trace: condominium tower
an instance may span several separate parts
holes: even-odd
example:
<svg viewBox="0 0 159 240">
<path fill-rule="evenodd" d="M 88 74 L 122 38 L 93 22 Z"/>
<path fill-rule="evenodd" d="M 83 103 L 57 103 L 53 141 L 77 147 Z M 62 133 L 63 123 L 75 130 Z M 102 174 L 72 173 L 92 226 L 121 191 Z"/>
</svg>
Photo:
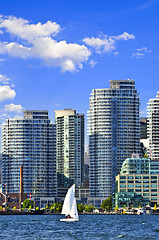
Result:
<svg viewBox="0 0 159 240">
<path fill-rule="evenodd" d="M 149 144 L 148 155 L 151 161 L 159 161 L 159 92 L 157 92 L 157 94 L 156 98 L 152 99 L 149 100 L 148 107 L 148 132 Z"/>
<path fill-rule="evenodd" d="M 72 184 L 74 183 L 78 186 L 81 186 L 83 182 L 84 168 L 84 115 L 82 114 L 76 114 L 76 110 L 69 109 L 65 109 L 63 110 L 59 110 L 55 111 L 56 130 L 57 148 L 56 147 L 57 155 L 57 168 L 58 186 L 61 187 L 68 187 Z"/>
<path fill-rule="evenodd" d="M 139 153 L 140 147 L 140 130 L 139 107 L 139 97 L 136 89 L 134 80 L 127 79 L 129 80 L 110 80 L 110 88 L 100 89 L 93 89 L 90 98 L 90 107 L 88 113 L 88 127 L 89 143 L 90 165 L 90 197 L 105 198 L 112 194 L 115 190 L 115 177 L 119 173 L 124 160 L 131 157 L 132 153 Z"/>
<path fill-rule="evenodd" d="M 10 193 L 19 192 L 20 180 L 20 166 L 23 166 L 23 180 L 24 192 L 30 195 L 37 197 L 49 197 L 56 196 L 57 187 L 56 164 L 56 129 L 55 124 L 52 124 L 48 117 L 48 111 L 23 111 L 24 116 L 23 119 L 10 119 L 6 120 L 2 127 L 2 174 L 3 192 L 8 192 Z"/>
</svg>

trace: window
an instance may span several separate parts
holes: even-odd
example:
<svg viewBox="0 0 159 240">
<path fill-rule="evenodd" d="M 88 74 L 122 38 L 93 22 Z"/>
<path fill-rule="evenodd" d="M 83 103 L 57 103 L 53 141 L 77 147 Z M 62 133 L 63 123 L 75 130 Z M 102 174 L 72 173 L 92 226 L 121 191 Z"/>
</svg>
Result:
<svg viewBox="0 0 159 240">
<path fill-rule="evenodd" d="M 128 179 L 134 179 L 134 176 L 128 176 Z"/>
<path fill-rule="evenodd" d="M 128 192 L 134 192 L 134 190 L 132 189 L 128 189 Z"/>
<path fill-rule="evenodd" d="M 126 180 L 120 180 L 120 183 L 126 183 Z"/>
<path fill-rule="evenodd" d="M 136 189 L 136 192 L 141 192 L 141 189 Z"/>
<path fill-rule="evenodd" d="M 143 193 L 143 196 L 149 196 L 149 193 Z"/>
<path fill-rule="evenodd" d="M 151 179 L 157 179 L 157 176 L 151 176 Z"/>
<path fill-rule="evenodd" d="M 120 176 L 120 179 L 126 179 L 126 176 Z"/>
<path fill-rule="evenodd" d="M 135 176 L 135 179 L 141 179 L 141 176 Z"/>
<path fill-rule="evenodd" d="M 149 189 L 143 189 L 143 192 L 149 192 Z"/>
<path fill-rule="evenodd" d="M 134 185 L 130 184 L 129 186 L 128 184 L 128 188 L 134 188 Z"/>
<path fill-rule="evenodd" d="M 157 197 L 151 197 L 152 202 L 153 201 L 156 201 L 157 199 Z"/>
<path fill-rule="evenodd" d="M 149 179 L 149 176 L 143 176 L 143 179 Z"/>
</svg>

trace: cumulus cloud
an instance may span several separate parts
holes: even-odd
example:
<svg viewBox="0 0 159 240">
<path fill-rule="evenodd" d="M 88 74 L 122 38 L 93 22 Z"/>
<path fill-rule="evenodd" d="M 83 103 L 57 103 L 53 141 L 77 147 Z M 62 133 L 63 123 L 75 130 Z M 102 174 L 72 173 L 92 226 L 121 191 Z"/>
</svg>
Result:
<svg viewBox="0 0 159 240">
<path fill-rule="evenodd" d="M 20 105 L 16 105 L 12 103 L 8 105 L 6 105 L 5 104 L 4 109 L 6 112 L 10 112 L 21 113 L 21 112 L 23 109 L 24 108 Z"/>
<path fill-rule="evenodd" d="M 60 25 L 55 22 L 53 22 L 49 21 L 44 24 L 41 24 L 40 22 L 36 24 L 32 24 L 28 22 L 30 21 L 21 18 L 17 18 L 13 16 L 8 16 L 10 17 L 1 17 L 0 20 L 0 28 L 5 28 L 7 32 L 19 37 L 20 38 L 26 40 L 27 40 L 30 42 L 34 39 L 35 39 L 39 37 L 53 36 L 57 34 L 60 30 Z"/>
<path fill-rule="evenodd" d="M 16 94 L 14 90 L 13 89 L 12 90 L 10 86 L 6 85 L 2 86 L 0 86 L 0 101 L 3 101 L 9 99 L 13 99 L 14 98 Z"/>
<path fill-rule="evenodd" d="M 1 16 L 0 21 L 0 28 L 11 34 L 18 41 L 10 42 L 0 42 L 0 54 L 6 54 L 14 57 L 25 58 L 25 59 L 32 58 L 37 58 L 43 60 L 46 64 L 50 66 L 61 67 L 63 71 L 74 71 L 82 68 L 84 62 L 86 62 L 91 54 L 90 50 L 86 46 L 73 43 L 68 43 L 65 41 L 58 41 L 53 38 L 61 29 L 59 24 L 49 21 L 44 24 L 40 23 L 35 24 L 31 24 L 28 20 L 25 20 L 21 18 L 11 17 L 5 17 Z M 22 39 L 22 43 L 18 42 Z"/>
<path fill-rule="evenodd" d="M 135 39 L 135 36 L 126 32 L 123 33 L 123 34 L 115 36 L 111 36 L 105 35 L 102 37 L 94 38 L 96 37 L 87 38 L 83 39 L 83 42 L 89 46 L 95 48 L 95 51 L 100 54 L 101 53 L 107 52 L 108 53 L 114 51 L 116 48 L 116 43 L 118 40 L 122 40 L 126 41 L 131 39 Z"/>
<path fill-rule="evenodd" d="M 149 51 L 147 47 L 141 47 L 143 48 L 138 48 L 136 53 L 133 53 L 132 56 L 133 57 L 139 58 L 145 56 L 145 54 L 148 54 L 152 52 L 150 49 Z"/>
</svg>

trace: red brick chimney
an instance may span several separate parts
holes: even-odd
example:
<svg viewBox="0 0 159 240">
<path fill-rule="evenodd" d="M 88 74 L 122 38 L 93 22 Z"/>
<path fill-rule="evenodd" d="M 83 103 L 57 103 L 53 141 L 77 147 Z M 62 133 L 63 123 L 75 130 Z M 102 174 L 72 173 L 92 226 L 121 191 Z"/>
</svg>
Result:
<svg viewBox="0 0 159 240">
<path fill-rule="evenodd" d="M 23 166 L 20 166 L 20 193 L 23 193 Z"/>
</svg>

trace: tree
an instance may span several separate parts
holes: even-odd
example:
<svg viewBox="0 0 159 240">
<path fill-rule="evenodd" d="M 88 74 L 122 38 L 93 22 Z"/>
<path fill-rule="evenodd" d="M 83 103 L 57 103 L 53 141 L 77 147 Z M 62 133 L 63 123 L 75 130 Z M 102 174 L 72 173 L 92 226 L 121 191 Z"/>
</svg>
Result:
<svg viewBox="0 0 159 240">
<path fill-rule="evenodd" d="M 143 158 L 147 158 L 148 160 L 148 157 L 146 153 Z"/>
<path fill-rule="evenodd" d="M 81 203 L 82 204 L 77 203 L 77 206 L 78 212 L 82 213 L 83 211 L 84 209 L 85 211 L 85 208 L 83 204 Z"/>
<path fill-rule="evenodd" d="M 93 211 L 95 208 L 92 204 L 90 205 L 84 205 L 84 210 L 87 212 L 93 212 Z"/>
<path fill-rule="evenodd" d="M 62 208 L 62 204 L 60 203 L 53 203 L 52 205 L 51 203 L 50 210 L 56 212 L 61 212 Z"/>
<path fill-rule="evenodd" d="M 101 208 L 107 210 L 105 209 L 110 209 L 108 210 L 112 209 L 112 199 L 110 195 L 109 197 L 102 202 L 101 207 Z"/>
<path fill-rule="evenodd" d="M 29 199 L 25 199 L 23 203 L 23 208 L 30 208 L 28 207 L 33 208 L 34 204 L 34 201 L 33 201 Z"/>
</svg>

